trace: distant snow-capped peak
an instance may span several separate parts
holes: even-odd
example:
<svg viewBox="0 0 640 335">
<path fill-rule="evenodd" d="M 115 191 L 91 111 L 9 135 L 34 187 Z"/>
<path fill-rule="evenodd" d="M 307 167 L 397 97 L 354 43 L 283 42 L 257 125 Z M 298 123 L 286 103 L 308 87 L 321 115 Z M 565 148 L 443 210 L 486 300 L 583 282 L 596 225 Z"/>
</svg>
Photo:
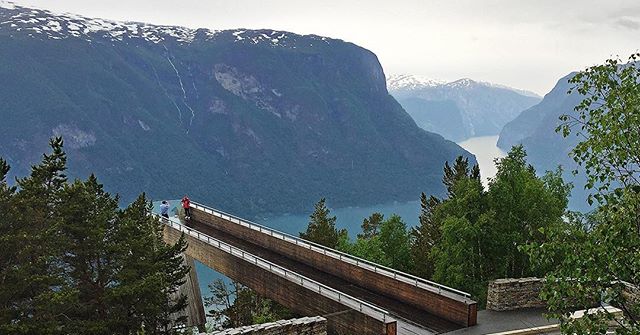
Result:
<svg viewBox="0 0 640 335">
<path fill-rule="evenodd" d="M 514 88 L 509 86 L 498 84 L 486 82 L 483 82 L 487 85 L 493 87 L 505 89 L 510 90 L 525 96 L 538 98 L 542 99 L 542 96 L 534 92 L 526 90 Z"/>
<path fill-rule="evenodd" d="M 389 91 L 404 89 L 407 90 L 413 90 L 428 87 L 434 87 L 439 86 L 445 83 L 444 81 L 432 79 L 423 76 L 415 75 L 403 74 L 398 75 L 392 75 L 387 78 L 387 86 Z"/>
<path fill-rule="evenodd" d="M 387 80 L 387 86 L 389 91 L 397 91 L 401 90 L 408 91 L 432 88 L 466 89 L 480 86 L 498 88 L 513 91 L 521 95 L 532 97 L 541 98 L 541 96 L 533 92 L 514 88 L 504 85 L 492 83 L 491 82 L 479 81 L 468 78 L 464 78 L 449 82 L 438 80 L 430 79 L 424 76 L 403 74 L 404 75 L 391 75 Z"/>
</svg>

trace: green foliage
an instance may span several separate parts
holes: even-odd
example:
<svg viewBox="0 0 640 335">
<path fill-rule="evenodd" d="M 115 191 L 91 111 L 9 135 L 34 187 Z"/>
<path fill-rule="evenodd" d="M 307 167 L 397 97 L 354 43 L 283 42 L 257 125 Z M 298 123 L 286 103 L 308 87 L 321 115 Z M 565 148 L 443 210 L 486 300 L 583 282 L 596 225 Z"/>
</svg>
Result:
<svg viewBox="0 0 640 335">
<path fill-rule="evenodd" d="M 370 215 L 370 217 L 364 219 L 362 225 L 361 224 L 362 233 L 358 234 L 358 238 L 368 239 L 378 235 L 380 227 L 384 219 L 384 217 L 381 213 L 377 213 L 377 212 Z"/>
<path fill-rule="evenodd" d="M 356 241 L 343 251 L 344 251 L 353 255 L 384 266 L 391 267 L 392 265 L 384 249 L 379 236 L 374 236 L 370 238 L 357 238 Z"/>
<path fill-rule="evenodd" d="M 448 191 L 449 197 L 442 200 L 421 193 L 420 224 L 409 231 L 400 217 L 395 214 L 386 220 L 381 214 L 375 213 L 363 220 L 362 231 L 352 244 L 345 232 L 338 232 L 335 228 L 335 217 L 330 217 L 322 199 L 316 206 L 309 229 L 300 236 L 314 236 L 318 241 L 325 233 L 339 250 L 373 262 L 439 282 L 471 293 L 482 307 L 485 302 L 488 281 L 499 278 L 543 275 L 552 265 L 532 262 L 528 247 L 533 243 L 545 243 L 551 238 L 544 232 L 562 230 L 571 185 L 564 182 L 560 168 L 541 177 L 537 176 L 535 171 L 526 161 L 526 153 L 522 146 L 515 146 L 504 159 L 497 160 L 497 175 L 490 181 L 488 191 L 482 185 L 478 165 L 470 167 L 468 161 L 460 156 L 452 166 L 445 164 L 443 181 Z"/>
<path fill-rule="evenodd" d="M 489 185 L 488 197 L 490 210 L 494 213 L 496 230 L 496 238 L 500 239 L 503 257 L 499 261 L 504 267 L 498 270 L 505 277 L 524 277 L 543 274 L 539 271 L 535 271 L 531 266 L 528 255 L 520 250 L 521 247 L 533 242 L 544 242 L 544 236 L 540 233 L 540 229 L 545 229 L 562 223 L 562 217 L 566 210 L 571 187 L 562 180 L 562 171 L 560 167 L 554 172 L 547 172 L 543 178 L 537 178 L 534 168 L 526 163 L 526 153 L 521 146 L 515 146 L 506 158 L 497 162 L 497 172 L 496 176 Z"/>
<path fill-rule="evenodd" d="M 570 186 L 562 182 L 561 171 L 549 172 L 542 178 L 537 177 L 534 169 L 526 163 L 526 154 L 522 146 L 515 146 L 504 159 L 496 160 L 497 174 L 490 182 L 487 192 L 482 186 L 477 168 L 468 169 L 462 160 L 452 168 L 445 167 L 445 176 L 450 176 L 448 186 L 450 197 L 440 202 L 432 200 L 419 229 L 431 229 L 437 232 L 434 226 L 439 227 L 441 235 L 431 248 L 430 254 L 420 257 L 425 262 L 431 259 L 434 267 L 433 280 L 470 292 L 482 306 L 485 302 L 487 282 L 497 278 L 541 275 L 543 270 L 532 266 L 528 254 L 521 248 L 534 241 L 545 241 L 539 230 L 560 225 L 566 208 Z M 422 247 L 414 243 L 414 248 Z"/>
<path fill-rule="evenodd" d="M 52 289 L 67 287 L 63 276 L 64 268 L 58 258 L 62 251 L 60 243 L 60 228 L 63 220 L 58 210 L 65 205 L 60 202 L 60 195 L 63 191 L 66 180 L 64 172 L 67 157 L 62 150 L 62 139 L 51 139 L 52 154 L 44 155 L 41 163 L 32 167 L 31 175 L 18 180 L 19 191 L 9 190 L 4 179 L 2 183 L 4 208 L 0 221 L 2 260 L 0 271 L 0 333 L 34 333 L 53 334 L 57 332 L 60 320 L 55 318 L 56 310 L 64 306 L 65 291 Z M 2 171 L 8 171 L 8 166 L 3 164 Z"/>
<path fill-rule="evenodd" d="M 355 242 L 350 242 L 346 231 L 341 231 L 340 236 L 339 250 L 384 266 L 387 266 L 402 271 L 409 271 L 413 268 L 411 256 L 411 236 L 407 229 L 406 225 L 398 215 L 392 215 L 389 219 L 385 220 L 382 214 L 377 213 L 373 213 L 370 217 L 365 219 L 362 226 L 363 232 L 358 235 Z M 376 227 L 376 233 L 372 233 L 371 225 L 364 224 L 374 222 Z"/>
<path fill-rule="evenodd" d="M 336 216 L 330 217 L 330 210 L 326 207 L 324 197 L 315 204 L 314 212 L 310 216 L 310 220 L 306 232 L 299 233 L 301 238 L 320 244 L 327 247 L 335 249 L 338 245 L 340 236 L 340 233 L 335 226 Z"/>
<path fill-rule="evenodd" d="M 411 254 L 414 274 L 423 278 L 432 278 L 434 270 L 432 256 L 432 251 L 435 245 L 440 241 L 441 235 L 440 224 L 434 217 L 433 210 L 440 204 L 441 200 L 433 196 L 427 197 L 425 193 L 421 193 L 421 209 L 419 219 L 419 225 L 411 229 Z"/>
<path fill-rule="evenodd" d="M 454 196 L 454 187 L 456 182 L 461 179 L 467 177 L 480 178 L 480 173 L 478 165 L 474 165 L 470 172 L 469 167 L 468 159 L 461 156 L 458 156 L 452 168 L 447 161 L 445 164 L 443 174 L 443 183 L 447 189 L 448 195 L 450 198 Z"/>
<path fill-rule="evenodd" d="M 611 192 L 613 187 L 627 187 L 640 184 L 640 155 L 635 148 L 640 148 L 640 71 L 637 64 L 640 54 L 632 54 L 627 63 L 617 59 L 609 59 L 602 65 L 594 66 L 576 74 L 570 81 L 575 86 L 571 89 L 580 93 L 585 98 L 574 108 L 578 115 L 568 114 L 561 116 L 562 124 L 556 129 L 566 137 L 573 132 L 582 139 L 571 152 L 575 161 L 586 169 L 588 180 L 587 187 L 596 190 L 595 199 L 602 203 L 608 200 L 613 200 L 620 195 Z M 606 199 L 610 195 L 614 197 Z"/>
<path fill-rule="evenodd" d="M 391 217 L 383 222 L 380 229 L 379 239 L 381 248 L 384 252 L 385 257 L 388 261 L 390 267 L 401 271 L 407 272 L 411 271 L 410 238 L 406 225 L 398 215 L 392 215 Z"/>
<path fill-rule="evenodd" d="M 640 300 L 630 300 L 622 293 L 626 283 L 630 287 L 637 287 L 640 282 L 640 235 L 637 229 L 639 198 L 635 192 L 625 192 L 615 205 L 604 205 L 589 215 L 573 215 L 565 226 L 544 232 L 551 242 L 532 244 L 529 250 L 539 266 L 553 269 L 547 274 L 542 296 L 548 303 L 550 315 L 561 320 L 564 333 L 603 333 L 608 327 L 608 323 L 613 316 L 603 311 L 578 320 L 569 317 L 573 311 L 594 306 L 602 306 L 606 303 L 622 309 L 626 317 L 623 327 L 615 331 L 621 334 L 636 333 L 640 332 L 640 325 L 637 320 L 640 315 Z"/>
<path fill-rule="evenodd" d="M 586 169 L 589 181 L 587 186 L 594 192 L 588 201 L 596 200 L 601 206 L 589 215 L 570 215 L 567 223 L 555 229 L 541 230 L 548 242 L 531 244 L 528 250 L 540 267 L 550 268 L 543 291 L 543 297 L 548 303 L 550 315 L 561 320 L 563 333 L 605 333 L 614 317 L 605 310 L 593 313 L 581 319 L 571 318 L 571 312 L 577 309 L 607 303 L 620 308 L 626 319 L 616 321 L 618 334 L 640 334 L 640 301 L 630 299 L 622 293 L 625 287 L 640 288 L 640 172 L 639 167 L 640 153 L 637 149 L 640 142 L 640 74 L 636 63 L 640 55 L 634 53 L 627 63 L 614 59 L 607 60 L 604 65 L 597 65 L 577 74 L 572 80 L 575 89 L 584 96 L 582 102 L 575 107 L 576 115 L 566 115 L 561 118 L 564 122 L 557 130 L 566 136 L 576 132 L 582 140 L 572 151 L 573 159 Z"/>
<path fill-rule="evenodd" d="M 213 319 L 208 323 L 211 330 L 226 328 L 233 328 L 255 324 L 271 322 L 279 320 L 292 318 L 296 316 L 287 309 L 279 304 L 269 299 L 260 296 L 250 289 L 234 281 L 227 285 L 220 279 L 216 279 L 208 285 L 209 289 L 212 294 L 204 299 L 206 307 L 211 308 L 208 312 L 208 316 Z"/>
<path fill-rule="evenodd" d="M 65 174 L 66 159 L 61 138 L 51 140 L 52 153 L 44 156 L 40 164 L 33 166 L 31 175 L 18 180 L 18 188 L 7 187 L 5 178 L 8 168 L 4 160 L 0 160 L 0 208 L 2 212 L 0 223 L 0 247 L 3 251 L 0 262 L 0 333 L 21 334 L 92 334 L 135 333 L 144 327 L 145 334 L 170 334 L 173 321 L 170 315 L 186 307 L 185 297 L 173 297 L 189 269 L 182 264 L 181 254 L 187 246 L 182 238 L 176 245 L 165 245 L 162 236 L 162 224 L 149 214 L 151 203 L 142 195 L 125 210 L 118 209 L 118 198 L 106 193 L 93 174 L 85 181 L 77 180 L 68 184 Z"/>
<path fill-rule="evenodd" d="M 488 208 L 488 199 L 480 180 L 476 178 L 471 178 L 467 175 L 455 182 L 452 190 L 455 196 L 445 200 L 434 209 L 438 212 L 438 221 L 441 231 L 441 238 L 433 248 L 431 256 L 434 263 L 434 270 L 433 279 L 441 283 L 470 292 L 482 305 L 487 280 L 491 277 L 495 259 L 494 254 L 498 252 L 495 247 L 496 230 L 493 224 L 494 220 L 493 212 Z"/>
</svg>

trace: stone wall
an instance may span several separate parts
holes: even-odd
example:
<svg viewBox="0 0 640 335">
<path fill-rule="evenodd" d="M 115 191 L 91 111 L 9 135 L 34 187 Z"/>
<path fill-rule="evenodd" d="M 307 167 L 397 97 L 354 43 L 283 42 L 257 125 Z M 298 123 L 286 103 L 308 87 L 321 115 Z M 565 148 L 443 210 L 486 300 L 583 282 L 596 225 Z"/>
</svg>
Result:
<svg viewBox="0 0 640 335">
<path fill-rule="evenodd" d="M 281 320 L 274 322 L 255 325 L 223 330 L 205 334 L 201 332 L 201 335 L 327 335 L 327 319 L 317 316 L 315 317 L 306 317 L 297 319 L 285 320 Z"/>
<path fill-rule="evenodd" d="M 639 287 L 627 282 L 621 282 L 624 286 L 622 292 L 622 294 L 626 301 L 627 301 L 633 304 L 640 304 L 640 287 Z"/>
<path fill-rule="evenodd" d="M 544 302 L 540 299 L 539 295 L 543 285 L 543 279 L 530 277 L 532 278 L 515 278 L 499 279 L 489 282 L 487 298 L 487 310 L 504 311 L 528 308 L 538 308 L 546 306 Z"/>
</svg>

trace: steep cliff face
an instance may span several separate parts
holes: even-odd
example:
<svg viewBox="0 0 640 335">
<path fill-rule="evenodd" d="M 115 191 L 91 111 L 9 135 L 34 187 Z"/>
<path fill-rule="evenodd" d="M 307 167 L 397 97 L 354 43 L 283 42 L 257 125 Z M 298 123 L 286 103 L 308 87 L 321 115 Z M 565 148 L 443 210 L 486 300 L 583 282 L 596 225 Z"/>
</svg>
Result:
<svg viewBox="0 0 640 335">
<path fill-rule="evenodd" d="M 571 172 L 579 167 L 570 156 L 571 151 L 579 141 L 578 137 L 573 134 L 566 138 L 560 133 L 556 132 L 556 128 L 561 124 L 560 116 L 565 114 L 570 115 L 574 113 L 574 109 L 584 97 L 576 92 L 567 94 L 571 87 L 569 81 L 576 73 L 572 73 L 560 79 L 552 90 L 546 95 L 540 103 L 524 111 L 515 119 L 506 125 L 501 132 L 497 145 L 505 151 L 518 144 L 522 144 L 527 151 L 529 162 L 539 171 L 553 170 L 560 164 L 565 170 L 564 178 L 574 183 L 574 188 L 570 205 L 571 209 L 585 210 L 589 209 L 586 203 L 586 198 L 589 191 L 583 190 L 586 180 L 583 171 L 579 169 L 579 174 L 574 176 Z"/>
<path fill-rule="evenodd" d="M 577 138 L 573 136 L 565 138 L 554 130 L 561 124 L 559 117 L 564 114 L 571 114 L 575 106 L 584 98 L 577 93 L 567 94 L 571 87 L 569 80 L 575 74 L 569 74 L 559 80 L 555 86 L 543 99 L 540 103 L 524 111 L 514 120 L 506 125 L 501 132 L 497 145 L 504 150 L 509 150 L 513 145 L 523 144 L 528 151 L 529 159 L 540 169 L 550 170 L 560 164 L 568 168 L 574 168 L 575 164 L 568 154 L 577 142 Z"/>
<path fill-rule="evenodd" d="M 421 191 L 440 193 L 442 164 L 460 154 L 470 155 L 453 143 L 419 128 L 397 102 L 387 93 L 384 74 L 375 54 L 350 43 L 317 36 L 267 30 L 209 31 L 126 22 L 122 23 L 19 7 L 5 2 L 0 5 L 0 135 L 0 155 L 11 162 L 14 174 L 24 174 L 45 149 L 49 137 L 63 135 L 70 158 L 70 176 L 85 176 L 94 171 L 105 184 L 128 200 L 144 190 L 156 199 L 190 194 L 194 198 L 241 214 L 274 213 L 307 209 L 320 197 L 328 197 L 334 206 L 381 203 L 386 201 L 416 199 Z"/>
</svg>

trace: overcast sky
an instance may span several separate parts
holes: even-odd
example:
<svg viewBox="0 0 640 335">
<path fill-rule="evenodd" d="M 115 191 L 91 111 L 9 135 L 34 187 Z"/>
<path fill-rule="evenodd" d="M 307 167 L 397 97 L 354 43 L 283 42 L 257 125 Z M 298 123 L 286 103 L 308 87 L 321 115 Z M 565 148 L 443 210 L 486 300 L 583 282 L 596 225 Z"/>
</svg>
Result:
<svg viewBox="0 0 640 335">
<path fill-rule="evenodd" d="M 454 80 L 465 77 L 494 82 L 545 94 L 550 90 L 558 79 L 571 71 L 601 62 L 611 56 L 619 55 L 625 58 L 640 48 L 640 1 L 636 0 L 442 0 L 438 1 L 420 0 L 314 0 L 125 0 L 94 1 L 90 0 L 14 0 L 18 4 L 32 5 L 60 12 L 71 12 L 91 17 L 218 29 L 249 28 L 268 28 L 306 34 L 316 34 L 350 41 L 369 49 L 377 54 L 387 75 L 403 73 L 418 74 L 441 80 Z"/>
</svg>

